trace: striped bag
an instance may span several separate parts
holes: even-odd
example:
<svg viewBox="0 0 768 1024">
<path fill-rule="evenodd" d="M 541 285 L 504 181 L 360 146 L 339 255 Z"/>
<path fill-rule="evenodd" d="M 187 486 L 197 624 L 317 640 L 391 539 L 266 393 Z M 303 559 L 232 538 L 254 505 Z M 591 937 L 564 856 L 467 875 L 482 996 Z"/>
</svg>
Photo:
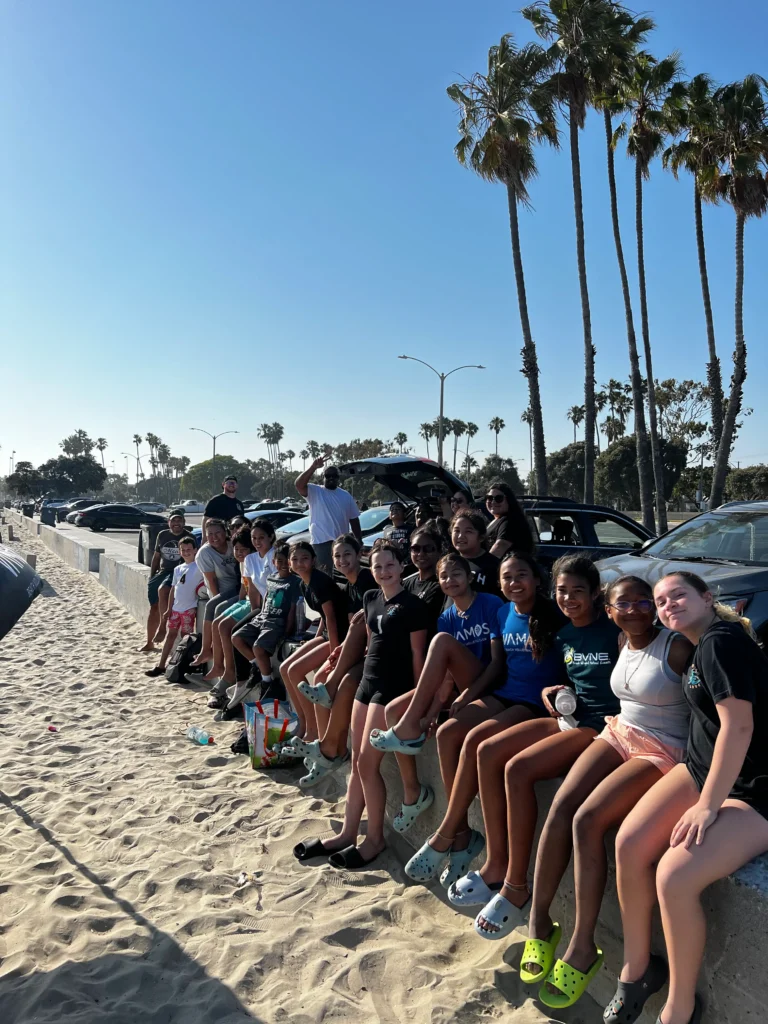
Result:
<svg viewBox="0 0 768 1024">
<path fill-rule="evenodd" d="M 289 704 L 275 700 L 266 703 L 263 707 L 261 702 L 246 702 L 244 706 L 250 760 L 253 769 L 278 767 L 297 763 L 295 759 L 274 753 L 274 747 L 286 740 L 296 731 L 298 719 Z"/>
</svg>

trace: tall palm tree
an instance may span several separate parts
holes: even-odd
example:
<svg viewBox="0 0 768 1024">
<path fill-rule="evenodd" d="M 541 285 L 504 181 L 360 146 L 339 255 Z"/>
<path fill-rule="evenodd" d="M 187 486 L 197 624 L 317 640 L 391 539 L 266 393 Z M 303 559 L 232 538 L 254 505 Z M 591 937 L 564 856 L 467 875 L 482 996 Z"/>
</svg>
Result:
<svg viewBox="0 0 768 1024">
<path fill-rule="evenodd" d="M 146 443 L 149 445 L 151 458 L 156 458 L 157 447 L 162 443 L 160 437 L 153 433 L 147 432 L 145 436 Z"/>
<path fill-rule="evenodd" d="M 469 450 L 471 441 L 477 434 L 479 430 L 478 425 L 470 421 L 466 425 L 467 444 L 466 453 L 467 460 L 469 457 Z"/>
<path fill-rule="evenodd" d="M 461 137 L 455 148 L 457 159 L 485 180 L 502 183 L 506 187 L 514 270 L 523 339 L 522 370 L 528 384 L 534 443 L 537 486 L 542 495 L 548 491 L 545 443 L 539 381 L 539 365 L 530 323 L 519 233 L 518 205 L 529 205 L 528 185 L 537 172 L 534 149 L 537 142 L 559 145 L 551 92 L 544 86 L 552 61 L 542 47 L 532 44 L 517 49 L 511 35 L 507 34 L 489 50 L 487 74 L 476 73 L 469 80 L 449 86 L 448 95 L 460 108 L 459 132 Z"/>
<path fill-rule="evenodd" d="M 306 467 L 306 461 L 309 456 L 309 451 L 305 448 L 299 451 L 299 456 L 302 460 L 302 472 Z"/>
<path fill-rule="evenodd" d="M 533 474 L 533 437 L 532 432 L 533 416 L 530 408 L 526 408 L 521 415 L 520 420 L 523 423 L 527 424 L 529 429 L 529 438 L 530 474 Z M 496 454 L 498 457 L 498 453 L 496 450 Z"/>
<path fill-rule="evenodd" d="M 429 440 L 433 435 L 433 425 L 427 421 L 420 424 L 419 435 L 425 440 L 426 446 L 427 458 L 430 459 L 429 446 Z"/>
<path fill-rule="evenodd" d="M 394 442 L 399 445 L 399 450 L 402 454 L 403 446 L 407 443 L 408 439 L 407 435 L 403 432 L 398 432 L 394 437 Z"/>
<path fill-rule="evenodd" d="M 289 465 L 289 472 L 292 472 L 292 462 L 296 455 L 295 451 L 289 449 L 284 453 Z"/>
<path fill-rule="evenodd" d="M 451 421 L 451 427 L 454 438 L 453 472 L 456 472 L 458 442 L 459 438 L 466 433 L 466 423 L 462 420 L 456 419 Z"/>
<path fill-rule="evenodd" d="M 600 448 L 599 427 L 598 423 L 599 419 L 599 415 L 605 408 L 608 403 L 608 394 L 603 390 L 595 392 L 594 401 L 595 416 L 594 420 L 596 444 L 598 453 L 600 455 Z"/>
<path fill-rule="evenodd" d="M 136 447 L 137 467 L 137 487 L 140 473 L 143 477 L 143 472 L 141 465 L 139 451 L 139 447 L 143 442 L 142 436 L 138 434 L 133 434 L 133 443 Z"/>
<path fill-rule="evenodd" d="M 763 216 L 768 209 L 768 179 L 764 172 L 768 156 L 768 82 L 760 76 L 748 75 L 743 81 L 732 83 L 718 89 L 712 99 L 718 116 L 711 130 L 711 142 L 718 162 L 701 170 L 701 185 L 703 196 L 727 200 L 734 209 L 736 217 L 736 260 L 734 369 L 713 474 L 710 508 L 721 504 L 738 414 L 741 409 L 743 384 L 746 377 L 746 349 L 743 330 L 744 252 L 744 232 L 747 218 Z"/>
<path fill-rule="evenodd" d="M 611 444 L 623 436 L 625 432 L 625 426 L 618 416 L 610 415 L 603 422 L 601 426 L 601 431 L 605 434 L 609 444 Z"/>
<path fill-rule="evenodd" d="M 677 51 L 661 61 L 644 52 L 636 55 L 631 72 L 624 81 L 619 83 L 618 91 L 627 108 L 630 121 L 622 123 L 614 134 L 615 141 L 626 134 L 628 155 L 635 160 L 635 211 L 641 322 L 645 361 L 652 461 L 656 495 L 656 508 L 659 532 L 666 532 L 668 527 L 666 509 L 663 469 L 659 441 L 651 344 L 650 340 L 644 253 L 643 182 L 650 178 L 650 163 L 664 150 L 670 109 L 681 102 L 684 87 L 679 80 L 682 72 L 682 60 Z"/>
<path fill-rule="evenodd" d="M 503 419 L 499 417 L 493 417 L 488 424 L 488 428 L 495 433 L 495 453 L 498 457 L 498 436 L 500 431 L 504 429 L 506 425 Z M 529 425 L 532 429 L 534 419 L 534 415 L 530 407 L 527 411 L 529 415 Z"/>
<path fill-rule="evenodd" d="M 584 420 L 585 411 L 583 406 L 575 406 L 570 407 L 566 414 L 566 418 L 572 423 L 574 435 L 574 444 L 577 440 L 577 428 Z"/>
<path fill-rule="evenodd" d="M 313 440 L 309 440 L 306 444 L 306 448 L 310 456 L 313 460 L 319 457 L 321 450 L 320 446 L 317 442 Z"/>
<path fill-rule="evenodd" d="M 548 54 L 555 68 L 550 82 L 553 93 L 567 111 L 577 248 L 577 263 L 582 312 L 585 368 L 585 457 L 584 502 L 594 501 L 595 375 L 595 350 L 592 338 L 591 315 L 587 277 L 579 141 L 579 132 L 585 125 L 587 107 L 603 82 L 606 67 L 615 67 L 634 47 L 634 43 L 626 38 L 622 8 L 611 0 L 539 0 L 521 11 L 539 36 L 550 43 Z"/>
<path fill-rule="evenodd" d="M 95 445 L 97 449 L 101 454 L 103 468 L 105 468 L 104 452 L 108 446 L 106 439 L 102 437 L 98 437 L 96 441 Z"/>
<path fill-rule="evenodd" d="M 707 382 L 710 400 L 711 434 L 713 449 L 717 450 L 722 432 L 725 401 L 723 391 L 721 363 L 717 353 L 713 314 L 711 303 L 703 223 L 702 196 L 699 180 L 700 174 L 713 164 L 715 157 L 711 143 L 712 128 L 717 117 L 714 102 L 714 83 L 707 74 L 698 74 L 687 83 L 680 104 L 670 110 L 668 127 L 671 134 L 684 136 L 673 144 L 663 153 L 663 164 L 677 177 L 681 168 L 689 171 L 693 176 L 695 226 L 698 260 L 708 344 Z"/>
</svg>

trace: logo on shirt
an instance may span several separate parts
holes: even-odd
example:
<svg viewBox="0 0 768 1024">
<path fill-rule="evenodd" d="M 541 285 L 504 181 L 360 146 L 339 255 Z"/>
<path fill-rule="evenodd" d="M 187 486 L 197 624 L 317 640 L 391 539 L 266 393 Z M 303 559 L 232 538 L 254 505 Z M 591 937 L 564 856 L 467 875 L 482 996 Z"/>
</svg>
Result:
<svg viewBox="0 0 768 1024">
<path fill-rule="evenodd" d="M 468 626 L 455 633 L 455 638 L 463 643 L 474 640 L 482 639 L 490 635 L 490 626 L 486 623 L 479 623 L 472 626 Z"/>
<path fill-rule="evenodd" d="M 577 651 L 572 647 L 566 647 L 564 653 L 564 661 L 566 665 L 581 666 L 608 666 L 612 665 L 610 655 L 606 652 L 594 652 L 585 654 Z"/>
<path fill-rule="evenodd" d="M 525 646 L 529 640 L 529 636 L 527 632 L 507 633 L 503 634 L 503 642 L 505 647 L 518 647 Z"/>
<path fill-rule="evenodd" d="M 696 672 L 695 668 L 691 667 L 687 679 L 687 684 L 690 689 L 697 689 L 702 687 L 702 683 Z"/>
</svg>

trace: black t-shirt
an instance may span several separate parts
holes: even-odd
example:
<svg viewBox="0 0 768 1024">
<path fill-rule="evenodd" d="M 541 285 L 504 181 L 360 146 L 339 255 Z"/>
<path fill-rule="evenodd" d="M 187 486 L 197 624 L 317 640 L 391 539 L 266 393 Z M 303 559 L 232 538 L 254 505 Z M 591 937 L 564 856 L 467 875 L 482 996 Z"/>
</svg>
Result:
<svg viewBox="0 0 768 1024">
<path fill-rule="evenodd" d="M 309 584 L 301 583 L 301 593 L 307 604 L 313 611 L 322 614 L 322 605 L 330 601 L 334 607 L 339 643 L 346 637 L 348 622 L 346 602 L 346 595 L 333 581 L 327 574 L 318 569 L 313 569 Z M 327 636 L 326 625 L 323 621 L 323 635 Z"/>
<path fill-rule="evenodd" d="M 499 573 L 500 559 L 488 552 L 484 552 L 476 557 L 468 559 L 475 575 L 473 586 L 477 592 L 490 593 L 500 597 L 502 596 L 499 584 Z"/>
<path fill-rule="evenodd" d="M 369 591 L 364 597 L 364 608 L 367 624 L 371 634 L 364 665 L 363 680 L 391 684 L 396 681 L 401 694 L 414 687 L 411 634 L 428 628 L 428 616 L 425 602 L 404 588 L 390 600 L 386 600 L 381 590 Z"/>
<path fill-rule="evenodd" d="M 210 499 L 205 507 L 204 515 L 208 518 L 218 518 L 228 522 L 234 517 L 244 515 L 245 510 L 242 502 L 236 498 L 232 498 L 222 493 Z"/>
<path fill-rule="evenodd" d="M 427 611 L 428 619 L 428 639 L 436 633 L 437 620 L 443 609 L 445 600 L 445 596 L 440 587 L 436 575 L 425 580 L 420 580 L 418 572 L 402 581 L 404 588 L 422 600 Z"/>
<path fill-rule="evenodd" d="M 383 538 L 396 544 L 404 551 L 408 552 L 408 544 L 410 536 L 414 529 L 414 524 L 406 523 L 399 527 L 392 525 L 387 526 L 383 531 Z"/>
<path fill-rule="evenodd" d="M 526 528 L 527 523 L 513 522 L 506 515 L 492 521 L 488 526 L 486 534 L 488 546 L 492 547 L 498 541 L 508 542 L 514 550 L 530 552 L 533 550 L 532 538 L 530 530 Z"/>
<path fill-rule="evenodd" d="M 346 593 L 347 601 L 347 614 L 351 615 L 362 609 L 364 594 L 370 590 L 379 589 L 369 568 L 362 567 L 359 572 L 356 580 L 354 584 L 347 582 L 341 585 L 341 589 Z"/>
<path fill-rule="evenodd" d="M 720 730 L 720 722 L 716 704 L 729 697 L 749 701 L 753 707 L 754 730 L 744 763 L 730 795 L 751 805 L 764 816 L 768 818 L 768 659 L 739 623 L 731 623 L 718 620 L 703 634 L 694 653 L 691 667 L 684 677 L 683 687 L 685 696 L 692 708 L 687 754 L 688 769 L 699 790 L 703 787 L 712 762 L 715 744 Z"/>
</svg>

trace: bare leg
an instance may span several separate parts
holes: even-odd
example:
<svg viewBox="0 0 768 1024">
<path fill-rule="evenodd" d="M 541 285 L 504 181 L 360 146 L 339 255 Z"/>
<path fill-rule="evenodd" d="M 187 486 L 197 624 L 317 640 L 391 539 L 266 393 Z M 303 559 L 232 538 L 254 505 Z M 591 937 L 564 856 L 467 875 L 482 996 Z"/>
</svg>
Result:
<svg viewBox="0 0 768 1024">
<path fill-rule="evenodd" d="M 348 632 L 343 642 L 340 654 L 335 664 L 328 675 L 325 686 L 333 697 L 339 685 L 350 670 L 363 660 L 367 641 L 367 631 L 365 622 L 361 614 L 360 619 L 356 616 L 351 620 Z"/>
<path fill-rule="evenodd" d="M 360 780 L 359 763 L 360 753 L 368 710 L 368 706 L 356 700 L 352 711 L 351 724 L 352 747 L 351 768 L 346 796 L 344 821 L 341 833 L 332 839 L 323 841 L 323 845 L 331 853 L 357 844 L 360 823 L 365 806 L 365 802 L 362 785 Z"/>
<path fill-rule="evenodd" d="M 227 617 L 219 622 L 218 629 L 222 651 L 223 663 L 223 678 L 226 682 L 232 684 L 237 682 L 237 674 L 234 650 L 231 639 L 233 630 L 238 624 L 233 617 Z"/>
<path fill-rule="evenodd" d="M 302 696 L 297 689 L 298 683 L 304 681 L 308 673 L 320 667 L 328 654 L 328 642 L 319 637 L 305 644 L 286 659 L 280 666 L 281 675 L 299 720 L 298 735 L 309 741 L 317 739 L 317 726 L 314 710 L 315 705 Z"/>
<path fill-rule="evenodd" d="M 624 931 L 624 964 L 621 974 L 622 981 L 635 981 L 641 978 L 648 966 L 650 958 L 652 915 L 656 899 L 656 863 L 668 848 L 672 830 L 683 813 L 697 802 L 699 795 L 685 765 L 680 765 L 673 769 L 650 790 L 627 816 L 619 831 L 616 842 L 617 883 Z"/>
<path fill-rule="evenodd" d="M 361 856 L 367 859 L 374 857 L 385 848 L 384 825 L 386 802 L 386 787 L 379 768 L 385 754 L 372 747 L 369 741 L 370 731 L 375 728 L 385 728 L 384 706 L 380 704 L 369 704 L 359 758 L 359 772 L 365 800 L 367 827 L 366 837 L 359 849 Z"/>
<path fill-rule="evenodd" d="M 211 638 L 212 636 L 212 647 L 213 663 L 209 670 L 203 677 L 203 681 L 208 682 L 212 682 L 221 677 L 224 671 L 224 662 L 223 647 L 220 633 L 221 619 L 214 619 L 212 625 Z"/>
<path fill-rule="evenodd" d="M 208 662 L 212 656 L 212 633 L 213 621 L 205 619 L 203 623 L 203 635 L 201 651 L 191 664 L 191 668 L 199 667 Z"/>
<path fill-rule="evenodd" d="M 158 604 L 151 604 L 149 610 L 146 627 L 146 641 L 144 645 L 138 649 L 141 652 L 149 652 L 154 650 L 153 638 L 158 630 L 160 622 L 160 614 Z"/>
<path fill-rule="evenodd" d="M 326 757 L 331 758 L 344 755 L 347 750 L 347 740 L 353 708 L 356 704 L 354 698 L 362 676 L 363 664 L 359 663 L 351 668 L 344 676 L 337 687 L 328 722 L 320 746 L 321 751 Z"/>
<path fill-rule="evenodd" d="M 326 708 L 321 705 L 313 705 L 317 729 L 318 737 L 322 737 L 325 733 L 330 719 L 330 709 Z M 313 686 L 321 683 L 325 684 L 331 669 L 327 661 L 314 673 Z"/>
<path fill-rule="evenodd" d="M 438 851 L 465 848 L 469 838 L 467 815 L 471 803 L 478 791 L 477 751 L 481 742 L 517 723 L 530 719 L 533 714 L 529 708 L 518 704 L 504 710 L 495 698 L 489 696 L 464 707 L 456 717 L 443 724 L 438 730 L 437 737 L 441 771 L 449 800 L 445 816 L 429 843 Z"/>
<path fill-rule="evenodd" d="M 706 923 L 700 897 L 704 889 L 715 881 L 727 876 L 755 857 L 768 850 L 768 820 L 742 802 L 730 799 L 725 801 L 714 824 L 706 831 L 703 842 L 688 849 L 681 845 L 668 849 L 662 857 L 657 869 L 657 888 L 670 968 L 670 978 L 667 1002 L 660 1017 L 664 1024 L 688 1024 L 694 1009 L 695 990 L 703 956 L 706 938 Z"/>
<path fill-rule="evenodd" d="M 264 649 L 258 646 L 258 644 L 254 644 L 252 651 L 248 652 L 256 662 L 258 668 L 263 678 L 272 675 L 272 667 L 271 654 Z M 237 642 L 237 636 L 234 641 Z M 239 646 L 238 649 L 243 650 Z"/>
<path fill-rule="evenodd" d="M 255 645 L 253 649 L 242 637 L 235 633 L 232 637 L 232 643 L 238 652 L 250 662 L 255 658 Z"/>
<path fill-rule="evenodd" d="M 158 643 L 164 640 L 166 631 L 165 621 L 164 617 L 168 607 L 168 602 L 171 588 L 167 586 L 161 586 L 158 591 L 158 605 L 157 605 L 159 620 L 156 633 L 154 635 L 153 642 Z"/>
<path fill-rule="evenodd" d="M 158 664 L 158 668 L 165 669 L 167 662 L 175 641 L 178 635 L 178 630 L 169 630 L 166 635 Z"/>
</svg>

